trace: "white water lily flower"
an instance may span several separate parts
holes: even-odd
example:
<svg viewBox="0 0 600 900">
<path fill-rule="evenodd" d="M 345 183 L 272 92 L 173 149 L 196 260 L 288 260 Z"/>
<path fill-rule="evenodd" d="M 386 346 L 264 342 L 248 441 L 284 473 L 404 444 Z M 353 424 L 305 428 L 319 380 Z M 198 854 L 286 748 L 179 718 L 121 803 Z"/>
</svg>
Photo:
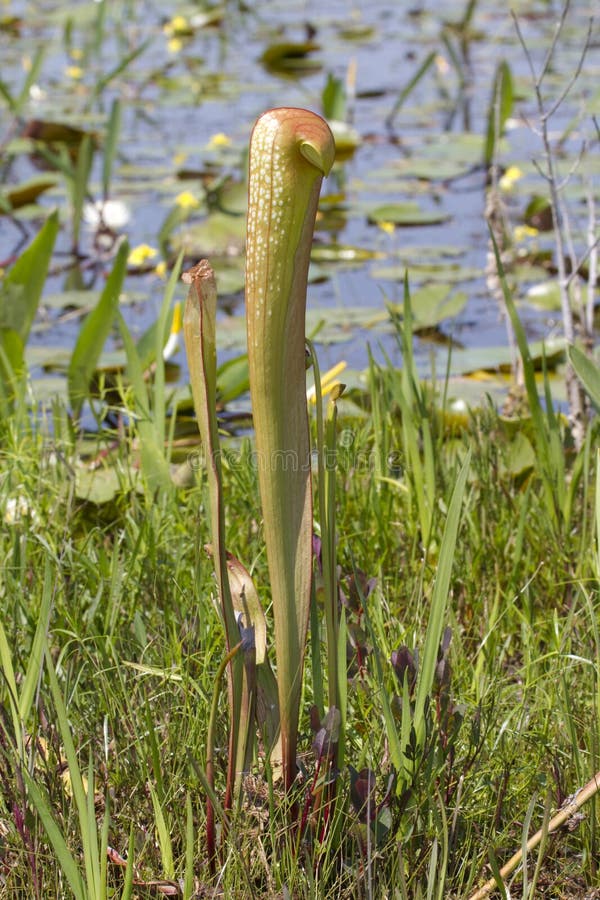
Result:
<svg viewBox="0 0 600 900">
<path fill-rule="evenodd" d="M 35 104 L 39 103 L 45 99 L 47 95 L 46 91 L 41 88 L 39 84 L 35 83 L 30 86 L 29 91 L 29 96 L 31 101 Z"/>
<path fill-rule="evenodd" d="M 114 200 L 98 201 L 86 204 L 83 211 L 83 216 L 85 223 L 96 229 L 102 223 L 109 228 L 113 230 L 118 230 L 124 227 L 130 221 L 130 211 L 127 205 L 121 201 Z"/>
</svg>

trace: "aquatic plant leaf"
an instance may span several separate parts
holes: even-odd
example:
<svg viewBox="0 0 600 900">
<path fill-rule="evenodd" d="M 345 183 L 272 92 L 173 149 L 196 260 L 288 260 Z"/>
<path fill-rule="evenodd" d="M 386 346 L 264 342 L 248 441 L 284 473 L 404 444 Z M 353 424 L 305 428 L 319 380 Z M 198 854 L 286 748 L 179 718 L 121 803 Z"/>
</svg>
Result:
<svg viewBox="0 0 600 900">
<path fill-rule="evenodd" d="M 512 113 L 514 102 L 514 90 L 511 69 L 506 61 L 501 61 L 497 66 L 493 81 L 492 94 L 488 111 L 487 121 L 486 140 L 484 150 L 484 163 L 488 168 L 493 160 L 497 147 L 498 140 L 503 133 L 506 122 Z"/>
<path fill-rule="evenodd" d="M 343 122 L 346 120 L 346 93 L 343 81 L 329 72 L 321 97 L 323 115 L 328 121 L 335 120 Z"/>
<path fill-rule="evenodd" d="M 568 348 L 568 357 L 577 375 L 595 406 L 600 410 L 600 366 L 591 359 L 577 347 L 572 346 Z"/>
<path fill-rule="evenodd" d="M 261 61 L 268 70 L 276 73 L 298 75 L 308 72 L 312 73 L 322 67 L 321 61 L 310 55 L 321 48 L 317 43 L 310 41 L 303 42 L 281 42 L 270 45 L 262 54 Z"/>
<path fill-rule="evenodd" d="M 133 389 L 134 413 L 139 442 L 141 468 L 147 488 L 152 495 L 160 488 L 166 488 L 171 485 L 170 475 L 163 448 L 164 441 L 159 433 L 158 420 L 161 414 L 150 410 L 148 388 L 144 379 L 144 371 L 141 359 L 130 333 L 121 314 L 117 312 L 120 332 L 127 358 L 127 377 Z"/>
<path fill-rule="evenodd" d="M 534 195 L 530 200 L 525 209 L 523 216 L 525 223 L 530 226 L 535 228 L 539 231 L 550 231 L 553 227 L 552 207 L 549 198 L 545 196 Z"/>
<path fill-rule="evenodd" d="M 4 204 L 4 200 L 10 209 L 15 210 L 32 203 L 44 192 L 55 185 L 58 181 L 55 175 L 47 174 L 30 179 L 17 185 L 12 186 L 0 192 L 0 213 Z"/>
<path fill-rule="evenodd" d="M 27 122 L 22 132 L 22 136 L 37 142 L 51 146 L 63 144 L 71 148 L 75 153 L 86 138 L 91 140 L 94 145 L 97 140 L 97 135 L 67 123 L 37 119 L 33 119 Z"/>
<path fill-rule="evenodd" d="M 24 346 L 27 342 L 30 331 L 40 300 L 45 282 L 50 261 L 59 226 L 58 213 L 54 211 L 47 219 L 42 228 L 30 245 L 21 255 L 0 282 L 0 328 L 16 331 Z"/>
<path fill-rule="evenodd" d="M 82 406 L 89 393 L 90 384 L 105 342 L 114 324 L 116 314 L 119 304 L 119 297 L 125 274 L 129 249 L 128 245 L 125 241 L 120 246 L 111 272 L 107 280 L 97 305 L 84 321 L 75 345 L 67 373 L 69 398 L 74 414 L 78 417 Z"/>
</svg>

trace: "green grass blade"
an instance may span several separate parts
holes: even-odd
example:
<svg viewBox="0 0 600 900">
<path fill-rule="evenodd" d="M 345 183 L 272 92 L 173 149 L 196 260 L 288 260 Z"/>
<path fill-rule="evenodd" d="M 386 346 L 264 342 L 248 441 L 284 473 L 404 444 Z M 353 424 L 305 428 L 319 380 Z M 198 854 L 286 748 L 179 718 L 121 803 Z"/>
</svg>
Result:
<svg viewBox="0 0 600 900">
<path fill-rule="evenodd" d="M 8 86 L 4 81 L 0 80 L 0 94 L 4 99 L 11 112 L 15 115 L 18 111 L 18 102 L 11 92 Z"/>
<path fill-rule="evenodd" d="M 32 645 L 25 675 L 19 698 L 19 713 L 22 723 L 26 726 L 40 681 L 49 622 L 53 598 L 54 571 L 49 557 L 46 557 L 42 598 L 37 626 Z"/>
<path fill-rule="evenodd" d="M 132 823 L 130 834 L 128 848 L 127 863 L 124 880 L 123 888 L 120 900 L 131 900 L 133 892 L 134 866 L 135 842 L 135 828 Z"/>
<path fill-rule="evenodd" d="M 328 403 L 326 417 L 323 416 L 323 403 L 319 365 L 313 345 L 307 340 L 312 363 L 314 376 L 317 434 L 318 476 L 318 501 L 321 536 L 321 561 L 323 585 L 323 602 L 325 615 L 327 647 L 328 706 L 339 708 L 338 685 L 338 600 L 336 554 L 335 489 L 336 459 L 336 435 L 337 407 L 334 399 Z"/>
<path fill-rule="evenodd" d="M 111 70 L 98 81 L 94 90 L 94 96 L 98 97 L 110 83 L 113 80 L 117 77 L 136 59 L 141 56 L 152 42 L 151 37 L 128 54 Z"/>
<path fill-rule="evenodd" d="M 344 765 L 345 745 L 348 699 L 347 650 L 347 633 L 345 608 L 342 608 L 337 631 L 338 645 L 336 649 L 337 657 L 337 672 L 338 682 L 337 691 L 338 707 L 341 718 L 339 731 L 337 765 L 339 770 L 343 769 Z"/>
<path fill-rule="evenodd" d="M 324 687 L 323 668 L 321 656 L 321 626 L 319 612 L 319 606 L 314 585 L 311 594 L 310 623 L 311 661 L 312 689 L 313 691 L 313 701 L 317 708 L 319 713 L 319 718 L 322 719 L 325 713 L 324 702 Z"/>
<path fill-rule="evenodd" d="M 30 99 L 30 95 L 31 87 L 38 82 L 39 76 L 46 50 L 45 46 L 41 46 L 37 50 L 29 68 L 21 90 L 15 103 L 13 111 L 19 114 L 25 105 Z"/>
<path fill-rule="evenodd" d="M 165 369 L 163 355 L 163 350 L 168 339 L 169 321 L 173 298 L 179 279 L 183 257 L 183 249 L 179 255 L 169 277 L 165 290 L 157 323 L 155 338 L 155 367 L 153 385 L 153 399 L 155 438 L 158 446 L 163 448 L 165 439 L 166 408 L 165 391 Z"/>
<path fill-rule="evenodd" d="M 69 849 L 62 833 L 52 814 L 48 800 L 37 786 L 28 772 L 24 769 L 23 774 L 29 797 L 41 819 L 44 830 L 53 848 L 59 865 L 72 890 L 76 900 L 96 900 L 96 895 L 87 893 L 76 859 Z"/>
<path fill-rule="evenodd" d="M 89 394 L 89 386 L 106 340 L 113 326 L 119 303 L 119 297 L 125 274 L 129 247 L 125 241 L 119 248 L 113 268 L 107 280 L 96 307 L 86 318 L 80 330 L 70 361 L 67 375 L 69 400 L 76 418 L 79 416 L 83 404 Z"/>
<path fill-rule="evenodd" d="M 151 783 L 149 787 L 154 813 L 156 830 L 161 856 L 163 871 L 163 877 L 169 880 L 173 880 L 175 876 L 175 870 L 173 856 L 173 851 L 170 834 L 170 830 L 167 824 L 159 798 L 154 788 Z"/>
<path fill-rule="evenodd" d="M 93 810 L 93 783 L 88 785 L 88 792 L 92 793 L 92 808 L 91 816 L 88 804 L 88 796 L 85 789 L 69 724 L 68 716 L 52 660 L 48 648 L 44 649 L 51 693 L 56 711 L 57 722 L 63 745 L 68 766 L 74 802 L 78 815 L 86 876 L 87 888 L 93 898 L 100 897 L 100 869 L 96 822 Z"/>
<path fill-rule="evenodd" d="M 412 77 L 400 92 L 386 120 L 386 124 L 391 125 L 396 115 L 419 82 L 435 62 L 437 51 L 431 51 L 425 58 Z"/>
<path fill-rule="evenodd" d="M 456 544 L 459 529 L 463 498 L 470 465 L 471 452 L 469 451 L 458 475 L 450 503 L 441 544 L 436 578 L 432 596 L 431 607 L 422 658 L 417 682 L 414 721 L 418 740 L 422 741 L 424 732 L 424 711 L 426 699 L 430 694 L 434 678 L 438 652 L 444 627 L 447 602 Z"/>
<path fill-rule="evenodd" d="M 535 377 L 535 370 L 526 335 L 509 288 L 495 237 L 490 228 L 490 235 L 494 251 L 497 269 L 505 303 L 513 328 L 523 366 L 526 391 L 534 428 L 536 447 L 540 461 L 540 470 L 546 493 L 548 510 L 554 522 L 558 524 L 558 513 L 555 490 L 553 455 L 546 421 L 539 397 Z"/>
<path fill-rule="evenodd" d="M 112 173 L 117 151 L 121 125 L 121 105 L 119 100 L 115 99 L 112 105 L 106 131 L 106 136 L 104 144 L 102 176 L 103 197 L 106 201 L 109 198 Z"/>
<path fill-rule="evenodd" d="M 493 161 L 499 140 L 503 133 L 506 122 L 512 113 L 514 102 L 514 92 L 512 75 L 509 65 L 505 60 L 498 64 L 494 77 L 491 100 L 488 111 L 486 135 L 484 154 L 484 163 L 488 168 Z"/>
<path fill-rule="evenodd" d="M 4 682 L 7 691 L 13 727 L 19 758 L 23 759 L 23 726 L 19 711 L 19 697 L 11 653 L 7 637 L 1 619 L 0 622 L 0 673 Z"/>
<path fill-rule="evenodd" d="M 107 900 L 108 894 L 107 876 L 108 874 L 108 841 L 110 824 L 111 820 L 110 813 L 110 797 L 107 791 L 105 795 L 105 806 L 100 839 L 100 878 L 101 900 Z M 90 775 L 87 783 L 91 783 L 90 776 L 93 778 L 93 771 L 91 768 L 91 757 L 90 760 Z M 92 805 L 93 803 L 93 795 L 92 797 Z"/>
<path fill-rule="evenodd" d="M 600 580 L 600 449 L 597 454 L 596 477 L 595 511 L 596 529 L 596 550 L 597 554 L 596 567 L 596 574 L 598 579 Z"/>
<path fill-rule="evenodd" d="M 194 828 L 193 811 L 189 792 L 186 796 L 186 800 L 185 863 L 184 883 L 183 892 L 183 900 L 191 900 L 194 890 L 194 860 L 195 856 L 194 847 Z"/>
<path fill-rule="evenodd" d="M 377 642 L 375 632 L 368 607 L 368 602 L 361 596 L 361 602 L 363 606 L 366 627 L 373 649 L 373 658 L 375 662 L 375 672 L 378 684 L 382 706 L 382 713 L 386 728 L 386 735 L 392 763 L 395 769 L 400 775 L 404 770 L 404 757 L 400 738 L 391 704 L 391 694 L 388 689 L 384 676 L 380 649 Z M 354 567 L 355 573 L 356 580 L 356 567 Z"/>
<path fill-rule="evenodd" d="M 86 799 L 86 805 L 85 816 L 87 828 L 87 846 L 89 850 L 89 860 L 86 853 L 85 859 L 86 871 L 88 875 L 88 886 L 93 888 L 95 896 L 102 900 L 103 890 L 101 876 L 102 867 L 99 852 L 99 837 L 95 813 L 94 795 L 95 791 L 95 783 L 92 754 L 90 749 L 88 761 L 87 783 L 84 788 Z M 93 879 L 90 884 L 90 874 Z M 86 847 L 85 840 L 82 846 Z"/>
<path fill-rule="evenodd" d="M 74 177 L 70 183 L 71 190 L 72 210 L 73 221 L 72 226 L 73 249 L 78 249 L 81 225 L 83 217 L 83 208 L 89 193 L 88 187 L 91 173 L 94 149 L 91 136 L 87 133 L 83 138 L 79 147 L 74 173 Z"/>
</svg>

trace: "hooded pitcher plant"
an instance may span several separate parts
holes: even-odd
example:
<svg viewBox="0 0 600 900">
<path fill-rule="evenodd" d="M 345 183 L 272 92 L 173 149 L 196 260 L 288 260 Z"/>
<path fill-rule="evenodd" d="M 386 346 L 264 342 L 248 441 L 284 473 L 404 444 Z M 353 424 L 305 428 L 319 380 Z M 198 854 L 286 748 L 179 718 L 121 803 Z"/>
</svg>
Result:
<svg viewBox="0 0 600 900">
<path fill-rule="evenodd" d="M 283 770 L 286 789 L 295 779 L 297 731 L 310 600 L 312 568 L 312 499 L 305 367 L 305 314 L 308 267 L 321 181 L 334 164 L 335 144 L 329 128 L 320 116 L 302 109 L 284 108 L 269 110 L 259 118 L 252 133 L 250 149 L 246 263 L 246 301 L 249 372 L 265 538 L 273 607 Z"/>
<path fill-rule="evenodd" d="M 248 671 L 254 668 L 249 658 L 250 652 L 238 653 L 242 648 L 239 623 L 244 622 L 246 629 L 253 626 L 255 617 L 245 609 L 243 619 L 239 619 L 232 596 L 230 573 L 225 544 L 225 516 L 222 486 L 221 462 L 216 411 L 216 317 L 217 295 L 214 273 L 207 261 L 203 260 L 182 277 L 190 286 L 184 316 L 184 331 L 194 405 L 207 464 L 206 468 L 210 510 L 209 526 L 212 542 L 210 549 L 214 559 L 220 610 L 225 630 L 227 650 L 227 661 L 230 665 L 228 686 L 229 690 L 230 724 L 227 785 L 225 808 L 230 808 L 240 798 L 242 773 L 248 769 L 251 748 L 250 736 L 254 715 L 254 689 L 248 678 Z M 209 797 L 207 805 L 207 830 L 209 855 L 212 861 L 215 850 L 214 811 Z M 209 787 L 214 789 L 214 767 L 212 739 L 208 740 L 206 771 Z M 212 736 L 211 719 L 208 734 Z M 245 658 L 250 665 L 244 666 Z"/>
</svg>

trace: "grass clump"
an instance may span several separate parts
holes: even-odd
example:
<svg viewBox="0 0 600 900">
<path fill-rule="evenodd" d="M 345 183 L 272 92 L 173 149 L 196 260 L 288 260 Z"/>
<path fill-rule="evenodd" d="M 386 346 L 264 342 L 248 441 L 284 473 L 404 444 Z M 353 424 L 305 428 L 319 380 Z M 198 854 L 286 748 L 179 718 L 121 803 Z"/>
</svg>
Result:
<svg viewBox="0 0 600 900">
<path fill-rule="evenodd" d="M 353 404 L 341 416 L 336 495 L 340 594 L 347 636 L 345 767 L 338 777 L 337 823 L 322 844 L 313 800 L 319 783 L 315 760 L 327 750 L 327 721 L 309 724 L 320 640 L 309 642 L 298 742 L 304 778 L 300 793 L 310 827 L 299 847 L 286 825 L 286 804 L 258 754 L 246 783 L 242 809 L 232 813 L 222 863 L 211 877 L 206 850 L 203 772 L 209 710 L 217 671 L 223 659 L 223 637 L 214 603 L 212 564 L 200 547 L 208 540 L 207 499 L 202 469 L 191 486 L 152 496 L 129 482 L 122 447 L 123 483 L 107 503 L 95 504 L 76 496 L 77 446 L 56 409 L 54 433 L 33 421 L 3 420 L 0 487 L 3 633 L 0 752 L 0 856 L 5 896 L 129 896 L 154 882 L 182 896 L 204 896 L 211 885 L 238 896 L 275 896 L 285 889 L 295 896 L 388 896 L 393 884 L 405 896 L 466 896 L 477 887 L 486 864 L 494 871 L 600 767 L 598 720 L 598 555 L 594 549 L 596 423 L 592 423 L 579 459 L 563 447 L 567 479 L 577 477 L 567 531 L 548 512 L 547 479 L 535 455 L 520 469 L 514 454 L 528 437 L 527 423 L 515 428 L 490 407 L 470 414 L 458 431 L 435 406 L 433 394 L 408 410 L 394 371 L 385 364 L 374 373 L 361 405 L 381 412 L 367 417 Z M 433 684 L 423 708 L 423 750 L 410 761 L 417 735 L 408 729 L 402 780 L 393 761 L 393 746 L 416 699 L 443 528 L 460 464 L 470 449 L 471 460 Z M 576 897 L 596 880 L 598 821 L 593 801 L 574 830 L 562 830 L 528 855 L 528 868 L 517 872 L 510 890 Z M 249 443 L 232 439 L 223 451 L 227 546 L 249 564 L 258 586 L 267 583 L 255 470 Z M 409 411 L 418 435 L 426 414 L 434 453 L 434 503 L 427 546 L 423 542 L 421 510 L 405 480 L 410 451 L 402 421 Z M 215 800 L 222 796 L 226 777 L 228 726 L 224 704 L 219 706 L 215 747 Z"/>
</svg>

